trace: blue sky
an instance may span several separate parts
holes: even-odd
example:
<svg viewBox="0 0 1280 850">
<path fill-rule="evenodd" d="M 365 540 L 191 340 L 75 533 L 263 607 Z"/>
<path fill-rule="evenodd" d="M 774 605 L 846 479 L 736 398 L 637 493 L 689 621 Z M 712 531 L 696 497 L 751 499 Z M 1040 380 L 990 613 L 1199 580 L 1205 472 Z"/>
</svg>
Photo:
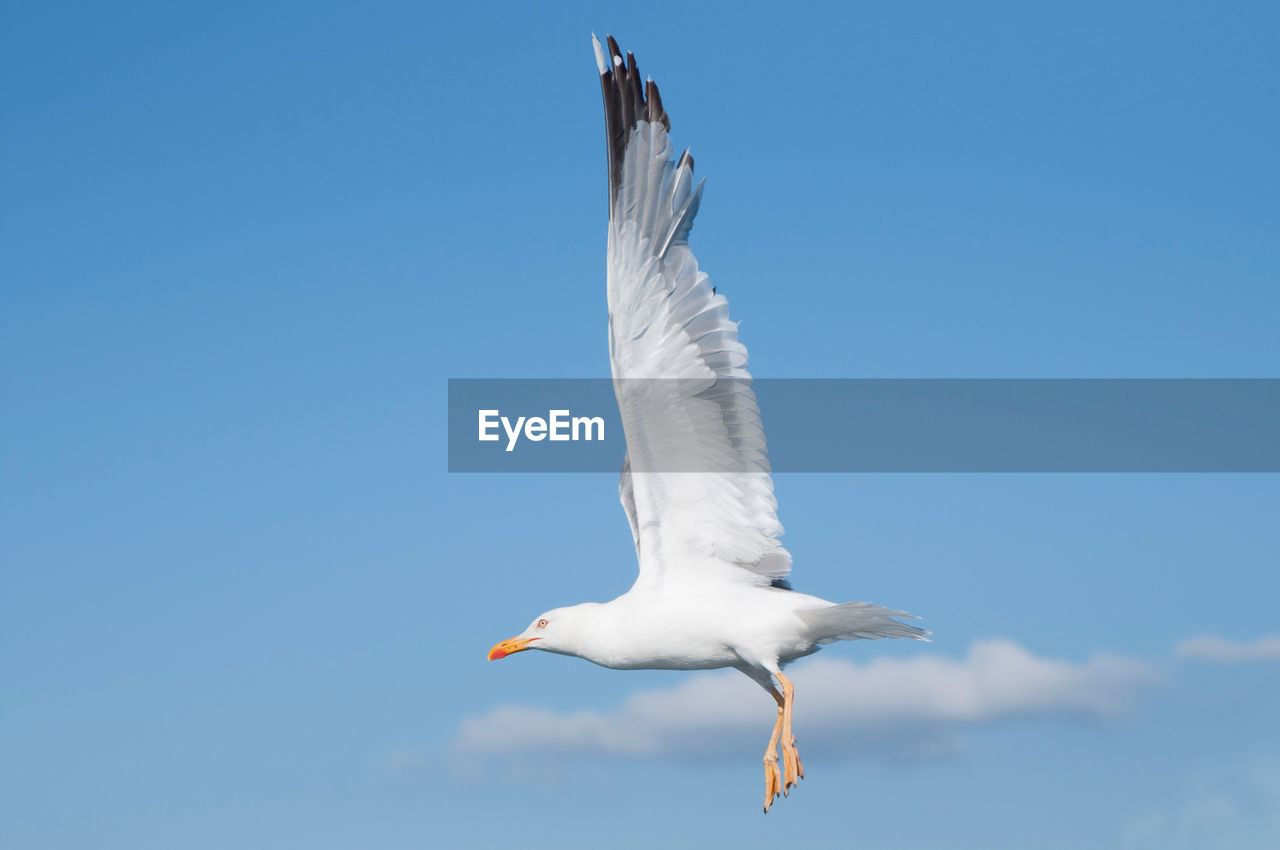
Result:
<svg viewBox="0 0 1280 850">
<path fill-rule="evenodd" d="M 760 716 L 708 726 L 694 710 L 737 705 L 734 687 L 712 674 L 619 673 L 540 653 L 486 665 L 484 651 L 549 606 L 612 597 L 630 586 L 635 560 L 611 475 L 447 475 L 444 393 L 448 377 L 596 377 L 608 374 L 604 308 L 605 149 L 589 31 L 614 33 L 661 84 L 677 143 L 691 146 L 709 185 L 692 244 L 741 323 L 757 377 L 1277 377 L 1280 312 L 1280 128 L 1274 9 L 1264 4 L 963 4 L 766 6 L 644 3 L 632 7 L 374 4 L 72 7 L 9 3 L 0 30 L 3 310 L 0 314 L 0 551 L 6 591 L 0 595 L 0 845 L 20 848 L 666 846 L 933 848 L 1274 847 L 1280 838 L 1280 661 L 1275 650 L 1280 479 L 1245 475 L 779 475 L 776 485 L 797 587 L 832 599 L 873 599 L 924 615 L 934 644 L 842 644 L 797 667 L 797 731 L 809 778 L 765 819 L 757 808 L 772 703 L 755 693 Z"/>
</svg>

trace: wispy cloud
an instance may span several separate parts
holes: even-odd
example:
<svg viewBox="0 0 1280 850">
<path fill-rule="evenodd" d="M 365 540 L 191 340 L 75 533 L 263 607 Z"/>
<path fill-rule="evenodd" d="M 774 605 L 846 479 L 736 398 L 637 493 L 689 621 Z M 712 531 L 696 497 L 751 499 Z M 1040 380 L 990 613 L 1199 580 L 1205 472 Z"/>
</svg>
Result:
<svg viewBox="0 0 1280 850">
<path fill-rule="evenodd" d="M 1055 716 L 1103 720 L 1122 714 L 1162 678 L 1155 668 L 1138 660 L 1099 654 L 1079 663 L 1037 656 L 1006 638 L 975 641 L 962 659 L 923 655 L 906 659 L 880 658 L 862 664 L 819 658 L 796 666 L 797 732 L 803 743 L 846 754 L 888 749 L 896 755 L 934 755 L 956 749 L 962 728 L 1012 719 Z M 701 674 L 676 687 L 638 692 L 612 710 L 562 713 L 529 706 L 505 706 L 462 722 L 456 741 L 459 750 L 470 754 L 516 756 L 551 751 L 564 755 L 664 758 L 737 753 L 761 743 L 773 719 L 773 702 L 750 680 L 736 672 Z"/>
<path fill-rule="evenodd" d="M 1219 636 L 1209 635 L 1196 636 L 1183 641 L 1176 646 L 1175 654 L 1180 658 L 1220 663 L 1233 663 L 1268 660 L 1280 660 L 1280 634 L 1261 637 L 1252 641 L 1233 641 Z"/>
<path fill-rule="evenodd" d="M 1193 777 L 1178 797 L 1167 805 L 1147 809 L 1133 816 L 1124 827 L 1120 845 L 1135 850 L 1197 850 L 1208 846 L 1246 850 L 1280 847 L 1280 754 L 1264 752 L 1220 764 Z"/>
</svg>

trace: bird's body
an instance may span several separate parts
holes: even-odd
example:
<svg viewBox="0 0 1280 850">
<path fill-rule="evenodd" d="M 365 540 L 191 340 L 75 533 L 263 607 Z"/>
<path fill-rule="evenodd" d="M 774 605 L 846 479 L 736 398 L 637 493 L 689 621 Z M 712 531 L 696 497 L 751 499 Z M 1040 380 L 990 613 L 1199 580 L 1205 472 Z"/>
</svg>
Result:
<svg viewBox="0 0 1280 850">
<path fill-rule="evenodd" d="M 609 147 L 610 205 L 607 284 L 611 367 L 628 448 L 618 492 L 630 524 L 640 569 L 633 588 L 611 602 L 576 605 L 543 613 L 519 636 L 499 643 L 490 651 L 491 660 L 530 648 L 575 656 L 609 668 L 697 670 L 730 667 L 743 671 L 773 696 L 779 710 L 765 760 L 767 812 L 777 794 L 786 794 L 803 773 L 790 727 L 793 689 L 781 668 L 833 641 L 889 637 L 925 638 L 926 631 L 894 619 L 910 615 L 865 602 L 838 604 L 789 589 L 790 554 L 782 547 L 762 425 L 746 366 L 747 354 L 728 315 L 728 303 L 700 271 L 687 241 L 702 195 L 688 150 L 675 160 L 668 134 L 670 123 L 653 80 L 641 81 L 634 57 L 608 38 L 608 52 L 593 38 L 604 96 Z M 783 772 L 775 763 L 781 745 Z"/>
<path fill-rule="evenodd" d="M 616 669 L 667 669 L 690 670 L 756 666 L 770 660 L 781 666 L 818 649 L 809 626 L 795 613 L 797 607 L 821 607 L 832 603 L 791 591 L 745 585 L 724 590 L 680 591 L 634 590 L 604 604 L 589 603 L 566 610 L 582 621 L 583 635 L 588 638 L 573 654 L 604 667 Z M 556 653 L 554 647 L 540 647 Z"/>
</svg>

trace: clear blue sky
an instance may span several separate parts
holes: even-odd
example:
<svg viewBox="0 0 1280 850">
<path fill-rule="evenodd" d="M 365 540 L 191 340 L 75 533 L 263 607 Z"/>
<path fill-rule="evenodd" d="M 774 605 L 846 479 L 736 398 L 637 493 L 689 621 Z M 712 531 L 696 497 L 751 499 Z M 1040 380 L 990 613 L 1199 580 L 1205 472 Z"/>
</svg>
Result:
<svg viewBox="0 0 1280 850">
<path fill-rule="evenodd" d="M 779 476 L 777 488 L 798 587 L 834 599 L 868 599 L 917 611 L 937 636 L 933 645 L 844 644 L 821 653 L 853 676 L 935 661 L 941 695 L 900 732 L 926 747 L 842 739 L 841 723 L 810 714 L 799 691 L 796 724 L 809 778 L 765 819 L 757 807 L 772 703 L 759 693 L 759 731 L 691 754 L 616 755 L 601 747 L 478 750 L 465 730 L 493 728 L 500 706 L 557 717 L 585 709 L 631 735 L 626 699 L 675 689 L 696 676 L 608 671 L 537 652 L 487 665 L 484 652 L 550 606 L 613 596 L 630 586 L 635 560 L 611 476 L 448 476 L 443 411 L 447 377 L 607 376 L 604 297 L 605 155 L 599 91 L 587 34 L 613 32 L 661 84 L 677 143 L 691 145 L 709 185 L 693 240 L 703 267 L 730 300 L 758 377 L 1275 377 L 1280 374 L 1280 80 L 1274 4 L 804 4 L 573 4 L 144 4 L 79 7 L 10 2 L 0 14 L 0 287 L 0 563 L 0 843 L 7 848 L 710 847 L 1010 848 L 1275 847 L 1280 839 L 1280 662 L 1260 639 L 1280 633 L 1276 476 Z M 1057 686 L 1034 696 L 984 685 L 971 646 L 994 638 L 1026 655 Z M 945 713 L 946 681 L 977 682 L 982 704 L 967 717 Z"/>
</svg>

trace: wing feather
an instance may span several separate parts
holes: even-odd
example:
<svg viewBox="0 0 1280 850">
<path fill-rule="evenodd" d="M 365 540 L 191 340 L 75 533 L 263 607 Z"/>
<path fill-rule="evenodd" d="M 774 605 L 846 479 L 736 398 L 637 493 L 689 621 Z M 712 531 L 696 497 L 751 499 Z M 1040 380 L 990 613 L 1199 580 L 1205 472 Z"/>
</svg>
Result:
<svg viewBox="0 0 1280 850">
<path fill-rule="evenodd" d="M 610 36 L 606 51 L 593 37 L 604 96 L 609 149 L 610 205 L 608 289 L 611 367 L 628 448 L 618 492 L 630 523 L 640 563 L 639 584 L 724 579 L 781 586 L 792 561 L 778 540 L 784 531 L 778 521 L 764 434 L 747 364 L 747 351 L 729 314 L 728 301 L 711 286 L 687 243 L 705 183 L 695 180 L 693 157 L 686 151 L 674 159 L 669 120 L 655 82 L 641 83 L 633 54 L 623 54 Z"/>
</svg>

